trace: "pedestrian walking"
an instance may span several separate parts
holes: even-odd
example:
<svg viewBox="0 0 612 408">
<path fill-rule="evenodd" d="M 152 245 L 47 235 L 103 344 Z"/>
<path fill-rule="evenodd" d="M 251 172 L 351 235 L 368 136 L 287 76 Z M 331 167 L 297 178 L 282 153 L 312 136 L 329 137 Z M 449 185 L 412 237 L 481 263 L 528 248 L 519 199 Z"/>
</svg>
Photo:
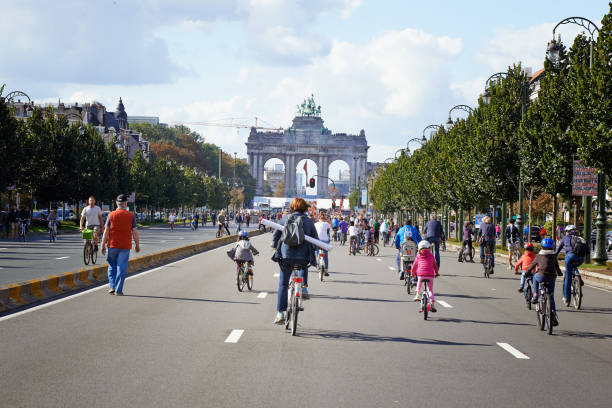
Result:
<svg viewBox="0 0 612 408">
<path fill-rule="evenodd" d="M 195 223 L 194 228 L 197 232 L 199 220 L 200 218 L 200 214 L 198 213 L 196 213 L 194 217 Z"/>
<path fill-rule="evenodd" d="M 138 229 L 137 231 L 136 217 L 127 208 L 127 195 L 121 194 L 116 198 L 117 209 L 109 214 L 106 223 L 102 243 L 102 254 L 106 254 L 106 249 L 108 244 L 108 254 L 107 259 L 108 265 L 109 293 L 123 296 L 123 287 L 126 275 L 132 242 L 133 237 L 136 252 L 140 252 Z"/>
<path fill-rule="evenodd" d="M 10 237 L 11 239 L 15 239 L 17 238 L 18 216 L 18 211 L 16 205 L 13 205 L 11 210 L 9 212 L 8 216 L 8 220 L 10 228 Z"/>
<path fill-rule="evenodd" d="M 250 213 L 247 212 L 245 216 L 246 226 L 248 229 L 250 225 L 250 217 L 251 219 Z"/>
<path fill-rule="evenodd" d="M 441 222 L 437 218 L 435 214 L 431 214 L 430 221 L 426 225 L 424 231 L 425 239 L 434 245 L 435 253 L 435 258 L 438 269 L 440 266 L 440 255 L 439 253 L 441 240 L 443 235 L 443 230 Z"/>
</svg>

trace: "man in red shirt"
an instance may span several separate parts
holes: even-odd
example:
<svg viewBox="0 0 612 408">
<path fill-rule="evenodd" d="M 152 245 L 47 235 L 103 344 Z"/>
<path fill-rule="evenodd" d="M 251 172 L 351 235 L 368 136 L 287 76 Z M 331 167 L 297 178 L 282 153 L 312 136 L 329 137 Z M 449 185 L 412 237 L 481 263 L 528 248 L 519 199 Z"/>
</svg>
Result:
<svg viewBox="0 0 612 408">
<path fill-rule="evenodd" d="M 107 261 L 109 265 L 108 271 L 109 285 L 109 294 L 123 295 L 123 286 L 126 275 L 131 247 L 132 236 L 135 244 L 135 252 L 140 252 L 138 231 L 137 229 L 136 218 L 133 213 L 129 212 L 127 208 L 127 195 L 121 194 L 116 198 L 117 209 L 109 214 L 106 223 L 102 243 L 102 254 L 106 254 L 106 248 L 108 243 L 108 254 Z"/>
</svg>

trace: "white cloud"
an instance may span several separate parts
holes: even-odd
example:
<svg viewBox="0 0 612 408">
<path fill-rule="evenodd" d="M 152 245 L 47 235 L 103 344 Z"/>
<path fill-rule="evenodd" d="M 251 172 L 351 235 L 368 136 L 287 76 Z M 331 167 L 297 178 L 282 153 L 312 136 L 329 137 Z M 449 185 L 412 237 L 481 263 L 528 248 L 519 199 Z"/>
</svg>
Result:
<svg viewBox="0 0 612 408">
<path fill-rule="evenodd" d="M 481 76 L 474 78 L 474 79 L 459 83 L 451 83 L 450 87 L 458 98 L 470 102 L 465 104 L 475 104 L 480 95 L 484 90 L 486 78 Z"/>
<path fill-rule="evenodd" d="M 342 11 L 341 15 L 343 19 L 347 19 L 354 10 L 358 8 L 362 4 L 362 0 L 344 0 L 344 7 Z"/>
</svg>

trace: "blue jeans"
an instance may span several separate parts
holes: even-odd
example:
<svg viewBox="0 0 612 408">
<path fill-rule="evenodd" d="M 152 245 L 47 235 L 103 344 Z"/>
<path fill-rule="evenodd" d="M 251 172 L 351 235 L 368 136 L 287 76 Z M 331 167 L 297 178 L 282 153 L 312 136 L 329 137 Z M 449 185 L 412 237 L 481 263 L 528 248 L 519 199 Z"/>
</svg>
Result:
<svg viewBox="0 0 612 408">
<path fill-rule="evenodd" d="M 435 253 L 436 254 L 434 254 L 437 266 L 440 267 L 440 238 L 436 237 L 429 237 L 425 239 L 434 245 Z"/>
<path fill-rule="evenodd" d="M 325 256 L 324 258 L 325 266 L 326 271 L 328 268 L 328 263 L 329 265 L 328 258 L 328 251 L 326 250 L 322 250 Z M 318 261 L 319 253 L 320 249 L 318 249 L 314 251 Z M 329 243 L 329 241 L 323 241 L 322 239 L 322 242 Z"/>
<path fill-rule="evenodd" d="M 565 260 L 565 269 L 566 267 L 563 290 L 564 299 L 569 300 L 571 296 L 571 283 L 575 273 L 577 272 L 577 267 L 583 263 L 584 263 L 584 257 L 579 257 L 572 253 L 566 253 Z"/>
<path fill-rule="evenodd" d="M 484 250 L 485 245 L 488 245 L 491 255 L 491 265 L 493 268 L 495 263 L 494 261 L 495 245 L 495 241 L 493 240 L 485 240 L 480 246 L 480 257 L 483 261 L 485 257 Z"/>
<path fill-rule="evenodd" d="M 287 310 L 288 300 L 288 292 L 289 280 L 293 272 L 292 265 L 282 262 L 280 264 L 280 274 L 278 291 L 277 300 L 277 312 L 283 312 Z M 308 273 L 308 268 L 306 267 L 298 271 L 298 276 L 304 279 L 303 285 L 307 287 Z"/>
<path fill-rule="evenodd" d="M 551 306 L 553 311 L 556 311 L 556 307 L 554 297 L 555 284 L 556 278 L 554 277 L 544 277 L 537 272 L 533 277 L 533 290 L 534 296 L 539 296 L 539 285 L 545 282 L 549 284 L 550 291 L 549 295 L 551 300 Z"/>
<path fill-rule="evenodd" d="M 108 252 L 107 261 L 109 265 L 108 270 L 109 287 L 118 293 L 122 293 L 124 281 L 126 276 L 130 251 L 129 249 L 108 248 Z"/>
</svg>

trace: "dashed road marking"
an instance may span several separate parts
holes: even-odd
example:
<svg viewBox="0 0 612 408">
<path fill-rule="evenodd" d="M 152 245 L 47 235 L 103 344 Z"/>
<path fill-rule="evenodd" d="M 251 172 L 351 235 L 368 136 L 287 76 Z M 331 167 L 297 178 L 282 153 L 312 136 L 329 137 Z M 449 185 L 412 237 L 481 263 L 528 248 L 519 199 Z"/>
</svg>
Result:
<svg viewBox="0 0 612 408">
<path fill-rule="evenodd" d="M 446 302 L 442 300 L 438 300 L 438 303 L 444 307 L 447 308 L 453 308 L 453 306 L 452 306 Z"/>
<path fill-rule="evenodd" d="M 275 277 L 280 277 L 280 273 L 276 273 L 272 276 Z"/>
<path fill-rule="evenodd" d="M 377 261 L 382 261 L 382 259 L 380 258 L 376 258 Z"/>
<path fill-rule="evenodd" d="M 395 271 L 395 268 L 394 268 L 390 266 L 388 268 L 390 269 L 388 270 Z"/>
<path fill-rule="evenodd" d="M 227 338 L 226 337 L 225 343 L 237 343 L 244 332 L 244 330 L 242 329 L 234 329 Z"/>
<path fill-rule="evenodd" d="M 4 247 L 2 248 L 0 248 L 0 250 L 5 250 L 9 248 Z"/>
<path fill-rule="evenodd" d="M 67 259 L 70 257 L 68 256 L 65 256 L 56 258 L 54 259 L 58 260 Z"/>
<path fill-rule="evenodd" d="M 496 291 L 496 289 L 494 288 L 490 289 L 493 291 Z"/>
<path fill-rule="evenodd" d="M 507 343 L 503 343 L 497 342 L 496 344 L 514 356 L 515 358 L 520 359 L 530 359 L 530 357 L 524 354 L 509 344 Z"/>
<path fill-rule="evenodd" d="M 262 298 L 262 299 L 267 297 L 268 293 L 266 292 L 260 292 L 257 297 L 258 298 Z"/>
</svg>

